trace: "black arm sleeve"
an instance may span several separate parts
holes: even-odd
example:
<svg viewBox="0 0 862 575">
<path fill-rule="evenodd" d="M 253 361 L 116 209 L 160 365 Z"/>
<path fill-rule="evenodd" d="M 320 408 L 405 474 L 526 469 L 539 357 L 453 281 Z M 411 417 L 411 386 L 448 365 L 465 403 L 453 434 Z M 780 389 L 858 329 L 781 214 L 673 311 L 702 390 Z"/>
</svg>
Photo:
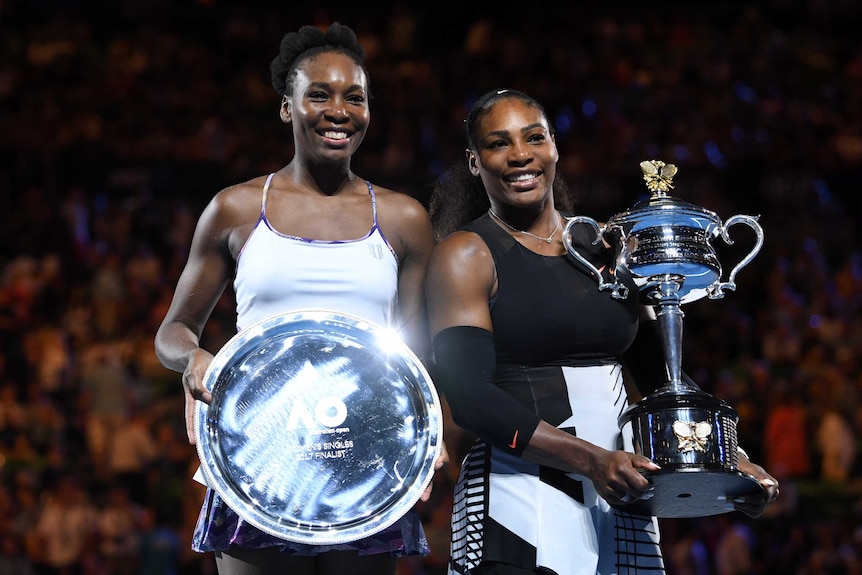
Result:
<svg viewBox="0 0 862 575">
<path fill-rule="evenodd" d="M 669 381 L 669 375 L 665 363 L 664 353 L 658 329 L 658 321 L 654 320 L 640 322 L 635 339 L 629 348 L 623 353 L 622 362 L 634 379 L 635 384 L 643 396 L 647 395 Z M 686 374 L 680 371 L 680 379 L 684 382 L 698 388 L 694 381 Z"/>
<path fill-rule="evenodd" d="M 445 394 L 454 422 L 494 446 L 516 455 L 520 455 L 528 443 L 540 421 L 538 416 L 493 383 L 496 361 L 493 334 L 485 329 L 471 326 L 457 326 L 444 329 L 433 340 L 434 361 L 431 367 L 432 379 L 436 386 Z"/>
</svg>

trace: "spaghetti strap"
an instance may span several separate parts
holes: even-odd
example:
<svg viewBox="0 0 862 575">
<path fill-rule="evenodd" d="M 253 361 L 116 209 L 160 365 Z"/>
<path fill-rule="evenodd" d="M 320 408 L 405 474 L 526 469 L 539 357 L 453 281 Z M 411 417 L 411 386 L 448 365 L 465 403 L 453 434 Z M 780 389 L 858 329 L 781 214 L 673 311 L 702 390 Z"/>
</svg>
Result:
<svg viewBox="0 0 862 575">
<path fill-rule="evenodd" d="M 261 210 L 260 214 L 261 218 L 265 218 L 265 212 L 267 196 L 270 185 L 275 173 L 270 173 L 267 178 L 265 184 L 263 188 Z"/>
<path fill-rule="evenodd" d="M 275 173 L 269 174 L 263 187 L 262 199 L 259 220 L 263 222 L 276 233 L 299 240 L 309 242 L 316 242 L 319 240 L 312 240 L 308 238 L 287 234 L 283 234 L 273 229 L 266 215 L 266 206 L 269 188 Z M 372 209 L 373 225 L 367 235 L 371 235 L 375 229 L 379 230 L 378 215 L 376 201 L 376 196 L 372 185 L 369 180 L 364 180 L 368 189 L 372 205 Z M 341 243 L 337 242 L 322 241 L 324 243 Z"/>
<path fill-rule="evenodd" d="M 372 203 L 373 221 L 373 227 L 378 227 L 378 223 L 376 205 L 376 197 L 374 192 L 373 187 L 370 181 L 366 180 L 365 182 L 368 188 L 370 195 Z"/>
</svg>

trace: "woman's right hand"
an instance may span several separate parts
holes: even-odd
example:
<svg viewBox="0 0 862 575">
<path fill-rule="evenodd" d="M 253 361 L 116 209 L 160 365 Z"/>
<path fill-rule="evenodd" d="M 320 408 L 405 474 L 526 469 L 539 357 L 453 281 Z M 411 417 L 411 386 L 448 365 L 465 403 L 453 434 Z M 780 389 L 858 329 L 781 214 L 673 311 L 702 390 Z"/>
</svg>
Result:
<svg viewBox="0 0 862 575">
<path fill-rule="evenodd" d="M 611 504 L 627 504 L 639 500 L 652 498 L 652 487 L 649 482 L 638 470 L 642 469 L 656 472 L 660 467 L 648 458 L 640 455 L 624 451 L 613 451 L 601 450 L 596 459 L 593 472 L 591 476 L 594 486 L 599 495 Z"/>
<path fill-rule="evenodd" d="M 194 352 L 182 376 L 185 400 L 185 422 L 188 441 L 191 445 L 195 445 L 195 400 L 199 400 L 209 404 L 212 398 L 211 394 L 204 385 L 204 377 L 208 368 L 214 357 L 211 353 L 203 349 L 199 349 Z"/>
<path fill-rule="evenodd" d="M 590 479 L 598 495 L 612 505 L 627 504 L 642 499 L 652 498 L 652 486 L 640 471 L 659 471 L 661 467 L 645 456 L 621 450 L 608 450 L 586 440 L 572 435 L 553 426 L 545 421 L 541 421 L 533 433 L 528 444 L 521 457 L 529 461 L 558 469 L 567 473 L 576 473 Z"/>
</svg>

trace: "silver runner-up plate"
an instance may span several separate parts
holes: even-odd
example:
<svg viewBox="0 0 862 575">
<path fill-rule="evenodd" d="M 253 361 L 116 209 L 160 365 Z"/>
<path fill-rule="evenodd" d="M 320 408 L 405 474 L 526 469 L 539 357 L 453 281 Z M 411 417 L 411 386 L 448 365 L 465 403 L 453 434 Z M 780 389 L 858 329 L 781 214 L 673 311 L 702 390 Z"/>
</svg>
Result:
<svg viewBox="0 0 862 575">
<path fill-rule="evenodd" d="M 325 310 L 298 310 L 270 317 L 239 332 L 218 351 L 205 376 L 205 385 L 212 394 L 211 404 L 196 401 L 195 430 L 196 447 L 207 482 L 240 517 L 265 532 L 285 540 L 316 545 L 347 543 L 370 536 L 395 523 L 416 504 L 433 477 L 434 463 L 442 451 L 442 416 L 438 394 L 423 364 L 395 333 L 356 317 Z"/>
</svg>

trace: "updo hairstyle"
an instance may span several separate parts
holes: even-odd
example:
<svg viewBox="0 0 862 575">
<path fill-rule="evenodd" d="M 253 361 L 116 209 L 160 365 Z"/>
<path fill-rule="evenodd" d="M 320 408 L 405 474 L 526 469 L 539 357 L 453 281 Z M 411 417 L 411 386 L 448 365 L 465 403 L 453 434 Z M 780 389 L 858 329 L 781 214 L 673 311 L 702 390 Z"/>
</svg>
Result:
<svg viewBox="0 0 862 575">
<path fill-rule="evenodd" d="M 273 87 L 279 95 L 286 95 L 291 94 L 298 66 L 307 59 L 325 52 L 336 52 L 344 54 L 350 57 L 360 66 L 367 77 L 369 76 L 365 67 L 365 52 L 351 28 L 336 22 L 330 25 L 325 32 L 317 27 L 310 25 L 303 26 L 296 32 L 287 33 L 281 40 L 279 53 L 272 61 L 270 67 Z"/>
</svg>

